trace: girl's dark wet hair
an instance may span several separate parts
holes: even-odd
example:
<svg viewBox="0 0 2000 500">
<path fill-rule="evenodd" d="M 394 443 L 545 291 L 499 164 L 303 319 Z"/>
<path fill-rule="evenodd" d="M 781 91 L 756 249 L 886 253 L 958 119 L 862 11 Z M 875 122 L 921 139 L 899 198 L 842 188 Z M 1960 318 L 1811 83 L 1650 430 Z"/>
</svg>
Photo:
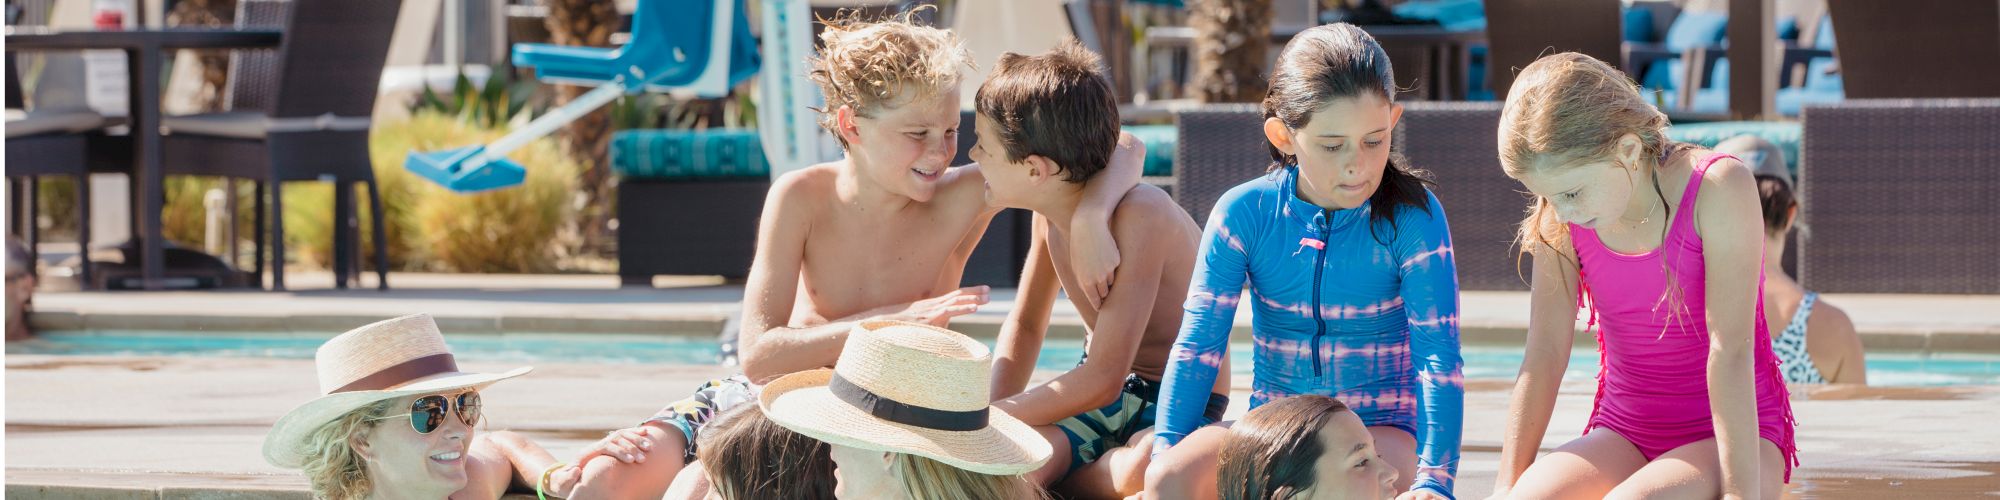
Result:
<svg viewBox="0 0 2000 500">
<path fill-rule="evenodd" d="M 1225 500 L 1281 500 L 1291 498 L 1313 486 L 1316 479 L 1314 472 L 1315 463 L 1326 451 L 1317 436 L 1334 415 L 1350 409 L 1337 399 L 1319 395 L 1302 395 L 1271 402 L 1246 415 L 1230 429 L 1228 439 L 1219 456 L 1218 483 L 1220 497 Z"/>
<path fill-rule="evenodd" d="M 1307 126 L 1312 116 L 1335 99 L 1360 97 L 1363 93 L 1372 93 L 1393 104 L 1395 91 L 1392 67 L 1384 49 L 1366 32 L 1351 24 L 1335 23 L 1304 30 L 1287 43 L 1277 60 L 1270 81 L 1269 90 L 1262 104 L 1264 117 L 1278 119 L 1293 131 Z M 1412 168 L 1401 154 L 1391 153 L 1381 183 L 1370 199 L 1373 221 L 1387 221 L 1393 228 L 1396 205 L 1407 204 L 1428 211 L 1425 189 L 1434 185 L 1426 172 Z M 1297 157 L 1283 153 L 1274 145 L 1266 145 L 1274 162 L 1270 169 L 1297 165 Z"/>
</svg>

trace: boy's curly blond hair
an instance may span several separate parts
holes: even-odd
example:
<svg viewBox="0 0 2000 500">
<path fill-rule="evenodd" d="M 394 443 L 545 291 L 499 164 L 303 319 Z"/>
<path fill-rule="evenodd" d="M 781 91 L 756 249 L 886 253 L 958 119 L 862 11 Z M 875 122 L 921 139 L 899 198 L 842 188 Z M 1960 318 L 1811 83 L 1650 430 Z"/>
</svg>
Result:
<svg viewBox="0 0 2000 500">
<path fill-rule="evenodd" d="M 842 106 L 851 107 L 858 116 L 869 117 L 884 107 L 893 107 L 914 99 L 934 97 L 961 81 L 963 70 L 972 67 L 970 55 L 956 36 L 947 30 L 916 24 L 911 17 L 918 11 L 914 10 L 876 21 L 862 21 L 858 13 L 845 12 L 832 19 L 820 19 L 826 28 L 819 37 L 824 45 L 819 54 L 809 60 L 809 78 L 817 84 L 826 98 L 826 106 L 820 110 L 820 124 L 839 138 L 834 112 Z M 845 139 L 841 138 L 842 147 L 847 147 Z"/>
</svg>

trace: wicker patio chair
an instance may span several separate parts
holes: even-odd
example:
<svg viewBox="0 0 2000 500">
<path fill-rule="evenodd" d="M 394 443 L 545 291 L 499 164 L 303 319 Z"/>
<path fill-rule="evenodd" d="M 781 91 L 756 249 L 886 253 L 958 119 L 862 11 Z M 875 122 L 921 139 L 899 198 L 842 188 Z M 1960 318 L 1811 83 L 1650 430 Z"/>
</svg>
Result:
<svg viewBox="0 0 2000 500">
<path fill-rule="evenodd" d="M 1993 252 L 2000 242 L 2000 158 L 2000 99 L 1851 99 L 1838 104 L 1805 107 L 1802 116 L 1804 130 L 1798 181 L 1804 206 L 1801 217 L 1800 278 L 1808 288 L 1825 292 L 1854 293 L 2000 293 L 2000 260 Z"/>
<path fill-rule="evenodd" d="M 282 184 L 289 181 L 330 181 L 335 184 L 334 272 L 336 288 L 345 288 L 359 270 L 359 233 L 352 185 L 364 184 L 368 192 L 372 221 L 384 221 L 381 199 L 367 145 L 379 79 L 400 7 L 400 0 L 256 0 L 239 3 L 238 23 L 242 26 L 285 26 L 285 41 L 277 51 L 237 51 L 228 83 L 233 111 L 164 117 L 162 151 L 168 174 L 221 176 L 254 180 L 256 193 L 258 276 L 263 268 L 262 222 L 269 221 L 273 288 L 283 290 L 285 253 Z M 372 224 L 378 287 L 386 291 L 388 265 L 385 223 Z"/>
</svg>

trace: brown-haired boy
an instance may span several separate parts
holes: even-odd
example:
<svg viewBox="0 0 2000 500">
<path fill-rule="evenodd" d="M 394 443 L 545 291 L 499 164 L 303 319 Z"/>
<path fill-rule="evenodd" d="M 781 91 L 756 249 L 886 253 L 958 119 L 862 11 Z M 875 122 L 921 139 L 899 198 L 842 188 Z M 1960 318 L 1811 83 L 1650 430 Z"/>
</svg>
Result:
<svg viewBox="0 0 2000 500">
<path fill-rule="evenodd" d="M 829 20 L 810 74 L 827 98 L 819 121 L 841 141 L 847 157 L 782 175 L 771 186 L 759 225 L 757 250 L 745 289 L 740 345 L 742 376 L 709 382 L 688 399 L 673 403 L 640 426 L 651 440 L 629 446 L 606 445 L 580 459 L 579 482 L 568 495 L 586 498 L 659 497 L 676 475 L 699 478 L 698 472 L 681 473 L 703 424 L 716 413 L 753 400 L 758 384 L 790 373 L 833 365 L 853 323 L 865 319 L 896 319 L 945 326 L 951 318 L 973 312 L 988 301 L 987 286 L 959 288 L 963 267 L 998 208 L 985 203 L 981 167 L 948 168 L 956 152 L 961 72 L 971 64 L 968 55 L 950 31 L 913 24 L 907 16 L 865 23 L 851 17 Z M 1078 260 L 1106 270 L 1119 265 L 1105 221 L 1112 207 L 1138 180 L 1143 150 L 1136 139 L 1125 138 L 1107 176 L 1091 185 L 1071 224 L 1091 242 L 1081 244 Z"/>
<path fill-rule="evenodd" d="M 1053 221 L 1069 220 L 1085 198 L 1085 185 L 1104 171 L 1119 140 L 1119 118 L 1115 96 L 1107 79 L 1099 72 L 1099 58 L 1072 41 L 1042 55 L 1005 54 L 976 96 L 978 142 L 969 155 L 983 165 L 990 204 L 1030 209 L 1036 213 L 1030 253 L 1014 310 L 1003 327 L 997 348 L 992 394 L 997 406 L 1038 429 L 1058 451 L 1047 466 L 1030 476 L 1046 486 L 1060 480 L 1066 493 L 1083 498 L 1125 497 L 1141 490 L 1149 452 L 1119 447 L 1147 440 L 1160 383 L 1183 313 L 1181 306 L 1194 266 L 1202 230 L 1164 191 L 1149 185 L 1132 186 L 1115 208 L 1109 222 L 1121 259 L 1109 294 L 1100 304 L 1079 298 L 1077 274 L 1066 259 L 1054 259 L 1076 244 L 1076 232 Z M 1023 393 L 1044 340 L 1052 305 L 1059 288 L 1068 290 L 1089 331 L 1084 359 L 1076 368 Z M 1226 368 L 1210 401 L 1210 419 L 1218 419 L 1227 405 Z"/>
</svg>

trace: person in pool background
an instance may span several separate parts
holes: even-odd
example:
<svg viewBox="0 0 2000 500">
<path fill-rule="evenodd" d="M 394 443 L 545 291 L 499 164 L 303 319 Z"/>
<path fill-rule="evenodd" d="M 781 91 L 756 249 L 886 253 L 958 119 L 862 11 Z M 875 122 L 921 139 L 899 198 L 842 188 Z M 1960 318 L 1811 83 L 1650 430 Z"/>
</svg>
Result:
<svg viewBox="0 0 2000 500">
<path fill-rule="evenodd" d="M 1852 322 L 1844 310 L 1820 299 L 1819 294 L 1805 289 L 1783 270 L 1783 256 L 1800 207 L 1790 172 L 1786 167 L 1781 151 L 1774 145 L 1751 134 L 1724 140 L 1715 147 L 1716 152 L 1735 155 L 1753 168 L 1758 188 L 1765 230 L 1764 253 L 1766 324 L 1778 330 L 1771 333 L 1774 352 L 1780 359 L 1786 381 L 1790 383 L 1819 384 L 1866 384 L 1865 351 Z"/>
<path fill-rule="evenodd" d="M 35 265 L 24 244 L 9 236 L 6 240 L 6 288 L 5 292 L 6 308 L 6 321 L 5 341 L 26 340 L 33 337 L 33 333 L 29 318 L 32 311 L 32 300 L 37 281 Z"/>
<path fill-rule="evenodd" d="M 1302 31 L 1281 52 L 1264 105 L 1265 131 L 1274 163 L 1271 172 L 1229 190 L 1218 202 L 1206 228 L 1182 326 L 1165 379 L 1154 448 L 1157 456 L 1147 475 L 1147 491 L 1213 492 L 1214 486 L 1185 482 L 1213 475 L 1191 472 L 1213 468 L 1219 439 L 1196 436 L 1207 394 L 1228 349 L 1229 334 L 1245 283 L 1250 284 L 1255 354 L 1251 408 L 1294 395 L 1317 394 L 1342 399 L 1366 424 L 1383 459 L 1396 468 L 1404 499 L 1452 498 L 1463 423 L 1462 363 L 1458 335 L 1458 288 L 1449 230 L 1442 205 L 1400 155 L 1392 154 L 1391 136 L 1403 109 L 1393 101 L 1393 77 L 1388 56 L 1370 35 L 1350 24 L 1331 24 Z"/>
<path fill-rule="evenodd" d="M 1497 150 L 1504 170 L 1537 196 L 1518 236 L 1521 250 L 1533 258 L 1530 323 L 1524 359 L 1514 388 L 1495 488 L 1497 498 L 1778 498 L 1797 460 L 1791 407 L 1763 316 L 1763 232 L 1753 172 L 1737 159 L 1666 140 L 1667 117 L 1645 101 L 1629 77 L 1606 63 L 1576 52 L 1542 57 L 1521 71 L 1503 106 Z M 1600 352 L 1599 385 L 1585 435 L 1536 458 L 1570 356 L 1579 306 L 1587 297 Z"/>
</svg>

